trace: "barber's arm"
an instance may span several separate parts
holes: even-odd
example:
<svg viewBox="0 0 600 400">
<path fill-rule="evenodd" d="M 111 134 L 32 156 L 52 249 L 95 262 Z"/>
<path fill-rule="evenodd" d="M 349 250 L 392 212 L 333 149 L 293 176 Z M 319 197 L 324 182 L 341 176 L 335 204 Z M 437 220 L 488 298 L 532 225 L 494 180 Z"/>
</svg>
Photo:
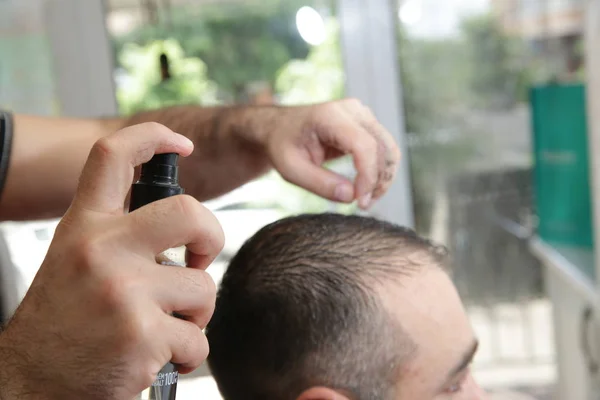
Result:
<svg viewBox="0 0 600 400">
<path fill-rule="evenodd" d="M 49 119 L 16 115 L 12 157 L 4 192 L 0 200 L 0 219 L 23 219 L 58 216 L 64 212 L 73 195 L 84 160 L 95 140 L 126 126 L 149 121 L 158 122 L 191 139 L 195 145 L 195 153 L 181 163 L 181 180 L 188 193 L 201 200 L 214 198 L 262 175 L 274 167 L 289 181 L 328 199 L 343 202 L 358 201 L 364 209 L 385 192 L 394 178 L 400 155 L 392 136 L 379 123 L 369 109 L 356 100 L 348 99 L 313 106 L 291 107 L 264 106 L 203 108 L 196 106 L 182 106 L 140 113 L 130 118 L 100 121 L 86 120 Z M 322 168 L 321 163 L 351 153 L 358 173 L 355 183 Z"/>
<path fill-rule="evenodd" d="M 15 114 L 12 119 L 12 147 L 3 149 L 5 157 L 9 157 L 8 173 L 0 196 L 0 220 L 10 219 L 17 220 L 57 217 L 64 214 L 75 193 L 79 177 L 86 159 L 94 143 L 100 138 L 118 130 L 100 121 L 92 120 L 57 118 L 48 118 Z"/>
</svg>

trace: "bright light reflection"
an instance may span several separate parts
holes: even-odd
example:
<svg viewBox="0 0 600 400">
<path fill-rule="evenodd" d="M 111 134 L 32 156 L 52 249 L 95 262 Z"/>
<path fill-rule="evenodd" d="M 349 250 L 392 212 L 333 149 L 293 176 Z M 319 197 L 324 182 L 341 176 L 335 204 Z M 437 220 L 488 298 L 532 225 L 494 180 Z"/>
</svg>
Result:
<svg viewBox="0 0 600 400">
<path fill-rule="evenodd" d="M 316 46 L 322 44 L 326 38 L 326 29 L 323 17 L 313 8 L 308 6 L 304 6 L 297 11 L 296 18 L 296 24 L 300 35 L 308 44 Z"/>
<path fill-rule="evenodd" d="M 423 11 L 422 6 L 420 0 L 406 0 L 399 10 L 398 15 L 402 23 L 409 26 L 418 24 L 421 20 L 423 16 Z"/>
</svg>

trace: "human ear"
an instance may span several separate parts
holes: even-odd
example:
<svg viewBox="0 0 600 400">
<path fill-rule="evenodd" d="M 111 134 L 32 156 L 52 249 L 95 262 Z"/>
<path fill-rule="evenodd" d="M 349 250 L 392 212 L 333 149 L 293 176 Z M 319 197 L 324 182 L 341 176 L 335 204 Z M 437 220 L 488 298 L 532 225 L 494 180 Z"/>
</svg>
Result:
<svg viewBox="0 0 600 400">
<path fill-rule="evenodd" d="M 298 396 L 297 400 L 349 400 L 348 397 L 334 390 L 328 388 L 322 387 L 314 387 L 305 391 L 299 396 Z"/>
</svg>

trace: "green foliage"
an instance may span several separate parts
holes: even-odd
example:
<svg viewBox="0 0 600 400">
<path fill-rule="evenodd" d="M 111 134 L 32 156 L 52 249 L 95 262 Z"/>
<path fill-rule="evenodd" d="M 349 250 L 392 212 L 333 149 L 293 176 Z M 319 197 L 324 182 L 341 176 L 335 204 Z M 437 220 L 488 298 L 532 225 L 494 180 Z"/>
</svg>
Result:
<svg viewBox="0 0 600 400">
<path fill-rule="evenodd" d="M 211 105 L 217 103 L 217 86 L 207 78 L 207 67 L 199 58 L 187 58 L 179 44 L 174 39 L 165 41 L 155 41 L 145 46 L 141 46 L 131 43 L 125 45 L 119 59 L 121 65 L 126 71 L 123 84 L 118 88 L 117 97 L 121 113 L 127 115 L 138 111 L 180 104 L 198 104 Z M 167 54 L 171 62 L 171 79 L 161 82 L 159 58 L 161 53 Z"/>
<path fill-rule="evenodd" d="M 442 170 L 447 170 L 456 160 L 454 154 L 458 152 L 463 153 L 460 145 L 437 144 L 437 136 L 454 123 L 454 116 L 458 105 L 464 102 L 466 89 L 465 52 L 464 47 L 460 40 L 428 40 L 410 37 L 401 27 L 398 31 L 398 53 L 403 95 L 405 127 L 410 139 L 409 153 L 412 179 L 412 191 L 416 228 L 421 233 L 428 234 L 432 216 L 433 203 L 440 185 L 438 173 L 442 164 Z"/>
<path fill-rule="evenodd" d="M 308 104 L 329 101 L 342 98 L 344 94 L 344 82 L 345 76 L 341 56 L 341 52 L 339 40 L 339 26 L 335 20 L 330 20 L 327 25 L 327 37 L 324 43 L 311 49 L 306 59 L 295 59 L 288 62 L 278 73 L 275 87 L 280 96 L 281 103 L 288 105 L 295 105 Z"/>
<path fill-rule="evenodd" d="M 522 62 L 524 58 L 524 47 L 521 40 L 507 36 L 492 15 L 484 15 L 477 17 L 472 17 L 464 22 L 462 28 L 464 34 L 466 47 L 468 51 L 467 56 L 470 88 L 476 104 L 486 107 L 500 107 L 507 108 L 512 106 L 524 97 L 525 87 L 529 84 L 525 78 L 527 73 Z"/>
<path fill-rule="evenodd" d="M 203 5 L 201 9 L 189 6 L 174 8 L 169 18 L 169 22 L 164 21 L 160 24 L 143 26 L 127 35 L 115 39 L 114 48 L 118 58 L 126 44 L 131 43 L 146 45 L 156 40 L 173 39 L 179 42 L 187 57 L 194 57 L 202 59 L 207 67 L 208 78 L 217 84 L 222 96 L 230 100 L 235 100 L 239 98 L 246 84 L 255 81 L 267 81 L 273 83 L 278 70 L 282 68 L 291 58 L 305 58 L 309 49 L 307 45 L 300 37 L 295 27 L 294 16 L 297 9 L 294 2 L 278 7 L 272 2 L 229 5 Z"/>
<path fill-rule="evenodd" d="M 497 25 L 492 16 L 484 15 L 466 19 L 463 24 L 461 36 L 441 39 L 426 39 L 410 37 L 400 28 L 398 41 L 406 127 L 411 137 L 410 156 L 416 224 L 419 231 L 427 234 L 430 227 L 434 202 L 446 178 L 463 170 L 476 153 L 479 143 L 474 139 L 483 136 L 478 132 L 474 132 L 468 121 L 474 110 L 490 108 L 497 110 L 508 108 L 524 100 L 532 78 L 537 72 L 524 66 L 530 61 L 525 58 L 525 49 L 522 41 L 506 36 Z"/>
<path fill-rule="evenodd" d="M 398 35 L 398 44 L 406 117 L 407 131 L 420 134 L 446 126 L 456 120 L 458 114 L 464 111 L 465 107 L 486 108 L 509 107 L 526 99 L 527 90 L 534 76 L 540 74 L 530 68 L 531 60 L 525 57 L 525 47 L 521 40 L 507 36 L 497 24 L 493 16 L 485 14 L 463 20 L 462 37 L 438 39 L 423 39 L 410 37 L 400 28 Z"/>
<path fill-rule="evenodd" d="M 276 36 L 271 27 L 270 18 L 262 15 L 246 15 L 240 18 L 225 18 L 206 21 L 207 38 L 211 43 L 203 48 L 199 48 L 197 54 L 206 61 L 209 68 L 211 78 L 215 80 L 221 89 L 238 98 L 247 83 L 255 81 L 266 81 L 272 83 L 277 72 L 281 68 L 294 56 L 290 50 L 294 38 L 287 36 Z M 306 51 L 295 55 L 301 57 L 306 56 Z"/>
<path fill-rule="evenodd" d="M 463 102 L 466 95 L 466 84 L 467 74 L 465 62 L 465 48 L 459 40 L 427 40 L 410 38 L 401 28 L 398 33 L 398 50 L 407 132 L 422 135 L 427 134 L 432 130 L 446 125 L 456 104 Z"/>
</svg>

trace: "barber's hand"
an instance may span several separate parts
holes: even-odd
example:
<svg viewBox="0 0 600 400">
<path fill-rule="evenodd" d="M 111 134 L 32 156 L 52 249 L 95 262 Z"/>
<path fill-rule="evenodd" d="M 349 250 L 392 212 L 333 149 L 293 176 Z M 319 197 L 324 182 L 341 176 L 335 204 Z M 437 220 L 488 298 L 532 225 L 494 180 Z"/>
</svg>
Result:
<svg viewBox="0 0 600 400">
<path fill-rule="evenodd" d="M 357 199 L 360 207 L 367 208 L 387 191 L 395 176 L 400 158 L 400 151 L 392 136 L 377 120 L 370 110 L 354 98 L 304 107 L 276 108 L 265 108 L 266 115 L 262 114 L 257 122 L 260 126 L 254 130 L 261 132 L 261 138 L 273 165 L 285 179 L 323 197 L 340 202 L 351 202 Z M 357 171 L 357 177 L 353 183 L 321 166 L 325 161 L 337 158 L 346 154 L 351 154 Z"/>
<path fill-rule="evenodd" d="M 220 225 L 212 214 L 190 196 L 178 196 L 159 201 L 128 214 L 123 213 L 124 202 L 132 181 L 135 166 L 149 160 L 155 153 L 176 152 L 185 157 L 192 152 L 192 143 L 161 125 L 150 123 L 127 128 L 96 143 L 85 166 L 75 199 L 58 227 L 48 253 L 30 289 L 6 331 L 0 335 L 0 399 L 102 399 L 129 400 L 151 385 L 162 366 L 170 360 L 181 366 L 180 372 L 189 372 L 199 366 L 208 355 L 208 344 L 202 331 L 212 315 L 215 299 L 215 284 L 204 270 L 222 249 L 224 238 Z M 188 251 L 188 269 L 156 265 L 155 256 L 164 250 L 186 244 Z M 170 317 L 171 311 L 183 315 L 185 320 Z"/>
</svg>

